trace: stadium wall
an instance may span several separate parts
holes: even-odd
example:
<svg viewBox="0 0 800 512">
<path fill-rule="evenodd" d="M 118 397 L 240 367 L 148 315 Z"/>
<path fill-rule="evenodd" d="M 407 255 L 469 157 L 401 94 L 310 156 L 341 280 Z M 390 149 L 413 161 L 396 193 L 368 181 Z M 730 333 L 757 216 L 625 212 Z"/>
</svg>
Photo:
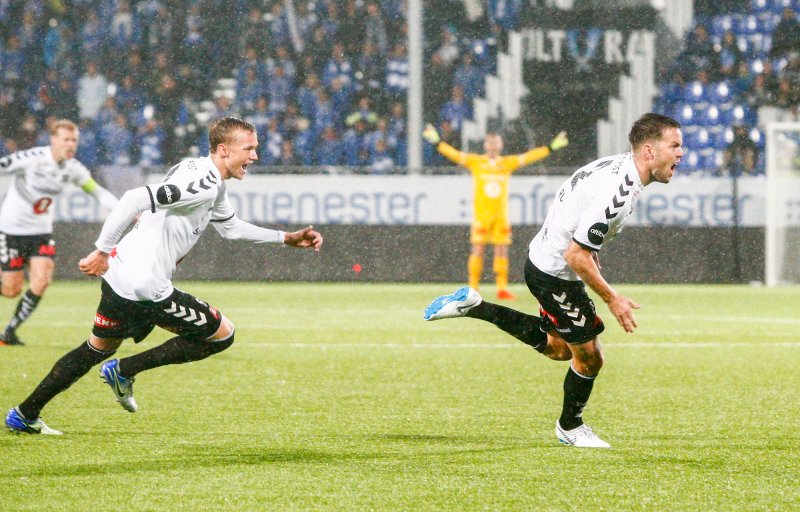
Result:
<svg viewBox="0 0 800 512">
<path fill-rule="evenodd" d="M 347 225 L 315 225 L 325 238 L 325 246 L 320 254 L 273 245 L 260 245 L 222 240 L 213 229 L 208 229 L 198 244 L 177 269 L 175 280 L 309 281 L 358 282 L 463 282 L 466 278 L 466 258 L 469 252 L 469 226 Z M 762 281 L 764 273 L 764 227 L 742 227 L 738 232 L 739 277 L 734 248 L 737 244 L 735 229 L 731 227 L 631 226 L 600 253 L 604 274 L 612 283 L 721 283 Z M 91 251 L 101 225 L 96 223 L 58 223 L 54 233 L 58 249 L 57 279 L 88 279 L 79 272 L 76 262 Z M 522 268 L 529 240 L 537 230 L 538 226 L 519 226 L 515 228 L 515 241 L 510 250 L 512 265 L 510 278 L 514 282 L 523 282 Z M 487 279 L 491 268 L 489 263 L 485 266 Z"/>
</svg>

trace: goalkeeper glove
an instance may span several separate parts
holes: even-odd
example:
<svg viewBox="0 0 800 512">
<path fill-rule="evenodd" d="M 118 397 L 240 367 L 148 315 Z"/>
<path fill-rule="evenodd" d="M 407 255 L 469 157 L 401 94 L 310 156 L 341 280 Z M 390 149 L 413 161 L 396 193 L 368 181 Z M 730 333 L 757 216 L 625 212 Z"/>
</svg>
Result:
<svg viewBox="0 0 800 512">
<path fill-rule="evenodd" d="M 425 128 L 422 133 L 422 137 L 429 143 L 433 145 L 437 145 L 441 140 L 439 135 L 436 129 L 433 125 L 429 123 L 430 124 L 426 124 Z"/>
<path fill-rule="evenodd" d="M 562 130 L 551 142 L 548 147 L 551 152 L 555 151 L 567 146 L 569 143 L 566 132 Z"/>
</svg>

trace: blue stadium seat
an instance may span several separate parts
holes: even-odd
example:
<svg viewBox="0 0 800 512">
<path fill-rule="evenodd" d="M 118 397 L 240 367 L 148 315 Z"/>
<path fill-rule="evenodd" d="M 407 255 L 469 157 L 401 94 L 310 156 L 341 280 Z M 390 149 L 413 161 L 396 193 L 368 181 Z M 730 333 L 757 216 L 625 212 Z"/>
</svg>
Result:
<svg viewBox="0 0 800 512">
<path fill-rule="evenodd" d="M 698 81 L 693 81 L 685 86 L 683 94 L 683 101 L 691 104 L 704 103 L 708 101 L 707 89 L 706 85 Z"/>
<path fill-rule="evenodd" d="M 709 129 L 708 131 L 711 142 L 711 147 L 717 150 L 723 150 L 728 147 L 733 138 L 733 131 L 731 127 L 718 126 Z"/>
<path fill-rule="evenodd" d="M 694 124 L 695 113 L 694 108 L 690 105 L 682 104 L 678 104 L 675 108 L 674 118 L 678 120 L 682 125 L 689 125 Z"/>
<path fill-rule="evenodd" d="M 749 133 L 749 137 L 756 145 L 762 152 L 765 147 L 765 136 L 764 132 L 760 129 L 754 126 Z"/>
<path fill-rule="evenodd" d="M 737 24 L 735 30 L 738 34 L 745 35 L 749 35 L 757 33 L 760 31 L 761 25 L 757 16 L 753 15 L 746 15 L 741 17 L 737 20 Z"/>
<path fill-rule="evenodd" d="M 694 114 L 693 119 L 698 124 L 705 127 L 710 127 L 718 125 L 724 122 L 724 119 L 718 106 L 713 104 L 703 109 L 697 109 Z"/>
<path fill-rule="evenodd" d="M 669 82 L 661 85 L 660 90 L 660 98 L 663 102 L 667 103 L 672 104 L 676 103 L 682 99 L 683 95 L 683 87 L 678 84 L 673 82 Z"/>
<path fill-rule="evenodd" d="M 680 168 L 683 172 L 688 173 L 696 172 L 699 168 L 699 164 L 700 158 L 698 152 L 686 149 L 684 152 L 684 154 L 680 164 Z"/>
<path fill-rule="evenodd" d="M 755 13 L 772 13 L 772 0 L 750 0 L 750 4 L 751 10 Z"/>
<path fill-rule="evenodd" d="M 713 36 L 722 36 L 727 30 L 733 30 L 736 25 L 734 15 L 725 14 L 727 15 L 718 15 L 713 17 L 709 29 L 709 34 Z"/>
<path fill-rule="evenodd" d="M 698 162 L 697 166 L 699 169 L 708 173 L 716 173 L 721 167 L 723 160 L 723 152 L 710 148 L 698 151 Z"/>
<path fill-rule="evenodd" d="M 732 85 L 726 81 L 721 81 L 721 82 L 714 84 L 709 88 L 708 95 L 709 101 L 713 104 L 717 104 L 726 103 L 732 100 L 734 91 Z"/>
</svg>

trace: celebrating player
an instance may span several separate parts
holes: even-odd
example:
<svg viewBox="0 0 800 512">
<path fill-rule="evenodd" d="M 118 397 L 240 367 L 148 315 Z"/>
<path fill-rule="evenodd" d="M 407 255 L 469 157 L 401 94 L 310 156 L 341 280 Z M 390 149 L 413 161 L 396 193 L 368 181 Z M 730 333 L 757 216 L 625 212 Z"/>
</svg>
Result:
<svg viewBox="0 0 800 512">
<path fill-rule="evenodd" d="M 432 125 L 427 124 L 423 133 L 424 139 L 435 146 L 440 153 L 451 161 L 467 168 L 474 178 L 474 201 L 470 240 L 471 244 L 471 253 L 468 260 L 468 283 L 470 288 L 477 289 L 481 278 L 486 243 L 490 243 L 494 245 L 493 268 L 496 277 L 497 299 L 514 299 L 515 297 L 508 289 L 508 247 L 512 241 L 508 210 L 508 186 L 510 175 L 519 168 L 546 158 L 550 153 L 568 145 L 568 140 L 565 132 L 559 133 L 548 146 L 538 147 L 519 155 L 501 156 L 503 148 L 503 138 L 497 133 L 488 133 L 484 141 L 485 154 L 481 155 L 461 152 L 441 140 L 437 131 Z"/>
<path fill-rule="evenodd" d="M 25 265 L 29 266 L 29 288 L 18 302 L 16 309 L 4 332 L 0 336 L 0 343 L 7 345 L 25 345 L 16 334 L 17 328 L 32 314 L 52 280 L 56 247 L 52 238 L 54 213 L 51 207 L 55 196 L 61 194 L 68 182 L 76 185 L 95 198 L 106 208 L 111 209 L 118 203 L 116 197 L 94 181 L 86 167 L 74 158 L 78 146 L 79 129 L 72 121 L 58 120 L 50 128 L 50 145 L 17 152 L 0 159 L 0 172 L 12 175 L 12 181 L 0 210 L 0 266 L 2 270 L 2 294 L 7 297 L 18 297 L 23 290 Z"/>
<path fill-rule="evenodd" d="M 210 222 L 224 238 L 246 240 L 257 243 L 278 243 L 320 251 L 323 237 L 310 226 L 292 233 L 262 228 L 240 220 L 235 214 L 227 195 L 225 179 L 243 179 L 250 164 L 256 160 L 257 135 L 254 126 L 237 118 L 227 117 L 215 122 L 209 130 L 210 156 L 185 160 L 170 170 L 163 182 L 127 191 L 106 221 L 96 243 L 97 249 L 79 262 L 80 269 L 87 275 L 103 276 L 101 297 L 91 334 L 87 340 L 57 361 L 51 371 L 22 403 L 8 412 L 5 425 L 12 431 L 36 434 L 61 434 L 43 423 L 39 416 L 41 409 L 59 393 L 65 390 L 97 364 L 111 357 L 126 337 L 141 342 L 157 325 L 177 335 L 160 345 L 130 357 L 106 361 L 99 372 L 125 410 L 133 413 L 138 409 L 133 394 L 134 377 L 140 372 L 162 366 L 200 360 L 229 348 L 234 340 L 234 324 L 211 305 L 173 287 L 171 278 L 177 264 L 192 248 Z M 140 213 L 140 218 L 133 229 L 120 240 L 124 231 Z"/>
<path fill-rule="evenodd" d="M 637 326 L 633 311 L 640 305 L 615 291 L 601 275 L 598 254 L 604 243 L 614 238 L 621 230 L 643 188 L 652 182 L 669 183 L 683 154 L 680 126 L 674 119 L 648 112 L 632 125 L 629 135 L 632 152 L 599 159 L 579 169 L 560 187 L 541 229 L 530 243 L 525 269 L 526 283 L 540 305 L 540 317 L 525 314 L 509 308 L 484 301 L 475 289 L 464 287 L 452 294 L 437 298 L 426 309 L 424 319 L 429 320 L 465 316 L 488 321 L 553 360 L 572 360 L 563 385 L 564 393 L 562 413 L 555 426 L 556 434 L 561 443 L 581 447 L 610 447 L 582 421 L 583 411 L 603 362 L 603 353 L 598 336 L 605 328 L 584 288 L 586 283 L 600 296 L 623 329 L 630 334 Z"/>
</svg>

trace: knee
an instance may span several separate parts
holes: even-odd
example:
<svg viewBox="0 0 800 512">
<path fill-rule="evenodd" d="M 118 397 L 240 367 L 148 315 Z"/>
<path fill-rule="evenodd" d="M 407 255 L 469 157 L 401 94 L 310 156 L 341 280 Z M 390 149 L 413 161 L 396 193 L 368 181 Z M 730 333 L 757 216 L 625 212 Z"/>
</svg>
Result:
<svg viewBox="0 0 800 512">
<path fill-rule="evenodd" d="M 35 280 L 31 280 L 30 285 L 30 289 L 34 294 L 41 297 L 52 282 L 52 277 L 45 276 Z"/>
<path fill-rule="evenodd" d="M 211 342 L 216 342 L 225 340 L 229 337 L 233 337 L 234 332 L 235 328 L 234 324 L 224 315 L 222 315 L 221 323 L 214 335 L 207 340 Z"/>
<path fill-rule="evenodd" d="M 21 294 L 22 290 L 22 285 L 9 285 L 2 287 L 2 295 L 6 297 L 13 298 L 17 297 Z"/>
<path fill-rule="evenodd" d="M 590 356 L 583 358 L 579 361 L 575 360 L 575 368 L 582 374 L 593 377 L 598 375 L 604 364 L 604 357 L 602 353 L 598 351 Z"/>
</svg>

